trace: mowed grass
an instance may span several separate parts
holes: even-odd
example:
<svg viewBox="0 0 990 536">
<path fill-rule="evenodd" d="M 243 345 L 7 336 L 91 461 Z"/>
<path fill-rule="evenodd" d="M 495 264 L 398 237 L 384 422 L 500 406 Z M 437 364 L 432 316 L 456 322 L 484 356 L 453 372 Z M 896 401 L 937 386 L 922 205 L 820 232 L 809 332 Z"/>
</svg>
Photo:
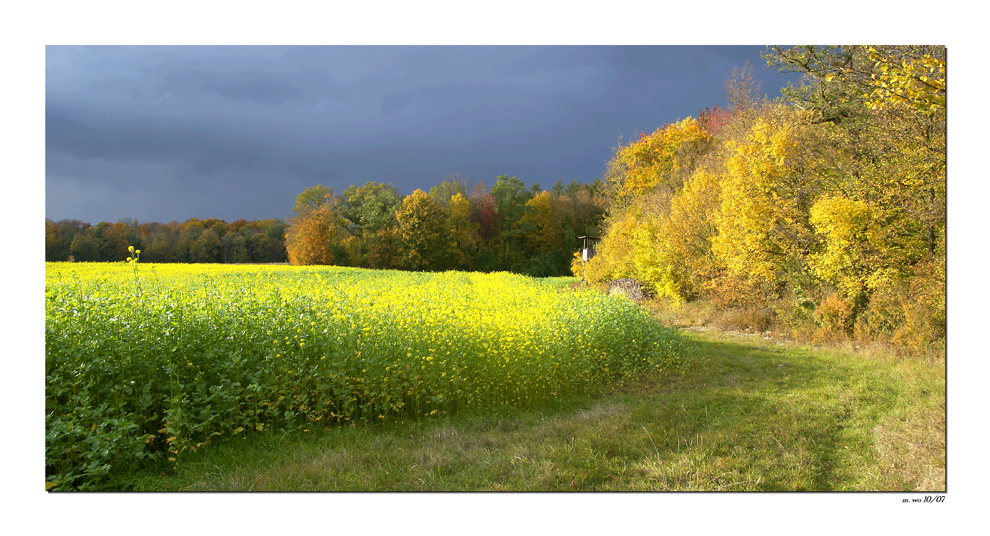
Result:
<svg viewBox="0 0 990 536">
<path fill-rule="evenodd" d="M 825 350 L 710 332 L 689 332 L 693 347 L 684 372 L 642 378 L 597 396 L 567 398 L 550 405 L 527 409 L 501 407 L 432 419 L 400 420 L 374 425 L 360 423 L 319 432 L 291 431 L 247 438 L 191 454 L 175 474 L 165 466 L 130 475 L 114 484 L 121 490 L 314 491 L 646 491 L 945 491 L 945 362 L 895 357 L 881 353 Z"/>
</svg>

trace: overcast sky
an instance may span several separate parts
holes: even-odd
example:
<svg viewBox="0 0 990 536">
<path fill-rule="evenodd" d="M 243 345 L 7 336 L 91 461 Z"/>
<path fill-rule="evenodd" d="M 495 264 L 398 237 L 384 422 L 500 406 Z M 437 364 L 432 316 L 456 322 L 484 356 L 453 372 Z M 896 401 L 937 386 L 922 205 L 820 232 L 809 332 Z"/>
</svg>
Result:
<svg viewBox="0 0 990 536">
<path fill-rule="evenodd" d="M 589 182 L 601 176 L 620 136 L 626 140 L 725 101 L 724 84 L 732 69 L 749 61 L 767 96 L 778 97 L 780 87 L 798 78 L 766 69 L 761 46 L 574 46 L 304 46 L 300 47 L 102 46 L 47 46 L 46 51 L 46 218 L 77 219 L 94 224 L 129 217 L 141 222 L 213 217 L 228 220 L 286 218 L 299 191 L 320 183 L 337 191 L 372 180 L 394 183 L 403 194 L 433 186 L 452 173 L 491 185 L 500 173 L 548 188 L 558 179 Z"/>
</svg>

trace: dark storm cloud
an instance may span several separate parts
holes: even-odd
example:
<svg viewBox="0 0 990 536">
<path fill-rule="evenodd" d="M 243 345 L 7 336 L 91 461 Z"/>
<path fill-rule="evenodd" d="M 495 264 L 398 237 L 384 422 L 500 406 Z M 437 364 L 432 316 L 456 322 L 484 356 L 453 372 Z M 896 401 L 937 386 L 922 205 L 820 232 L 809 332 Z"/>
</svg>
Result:
<svg viewBox="0 0 990 536">
<path fill-rule="evenodd" d="M 80 159 L 97 159 L 122 162 L 166 162 L 176 164 L 179 169 L 203 175 L 234 171 L 259 171 L 306 179 L 318 175 L 324 168 L 308 154 L 297 146 L 279 140 L 277 124 L 253 130 L 234 129 L 223 125 L 191 121 L 175 121 L 168 118 L 138 117 L 125 115 L 82 113 L 55 106 L 49 106 L 46 119 L 47 145 L 50 165 L 55 164 L 50 158 L 55 155 L 68 155 Z"/>
<path fill-rule="evenodd" d="M 236 100 L 245 100 L 263 104 L 281 104 L 290 99 L 301 97 L 303 93 L 291 85 L 276 81 L 263 79 L 259 80 L 243 79 L 217 82 L 205 84 L 204 88 L 224 97 Z"/>
<path fill-rule="evenodd" d="M 301 189 L 321 182 L 337 190 L 371 180 L 395 183 L 403 193 L 437 184 L 450 172 L 492 183 L 498 174 L 516 175 L 528 184 L 539 182 L 546 187 L 558 179 L 590 181 L 601 175 L 619 136 L 629 138 L 723 101 L 722 86 L 731 69 L 750 60 L 769 95 L 775 96 L 785 77 L 761 70 L 760 47 L 390 47 L 47 47 L 46 57 L 46 215 L 51 218 L 77 218 L 93 222 L 132 216 L 143 222 L 213 216 L 226 219 L 284 217 Z"/>
</svg>

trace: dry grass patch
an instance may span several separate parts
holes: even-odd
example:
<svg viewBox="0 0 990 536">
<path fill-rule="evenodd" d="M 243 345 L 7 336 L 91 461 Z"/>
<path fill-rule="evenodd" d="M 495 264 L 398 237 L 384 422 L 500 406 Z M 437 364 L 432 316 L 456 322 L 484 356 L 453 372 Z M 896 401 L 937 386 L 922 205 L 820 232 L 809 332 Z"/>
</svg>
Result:
<svg viewBox="0 0 990 536">
<path fill-rule="evenodd" d="M 874 447 L 878 454 L 878 471 L 877 480 L 891 486 L 904 486 L 919 492 L 946 491 L 945 458 L 945 413 L 930 409 L 920 413 L 888 418 L 873 429 Z"/>
</svg>

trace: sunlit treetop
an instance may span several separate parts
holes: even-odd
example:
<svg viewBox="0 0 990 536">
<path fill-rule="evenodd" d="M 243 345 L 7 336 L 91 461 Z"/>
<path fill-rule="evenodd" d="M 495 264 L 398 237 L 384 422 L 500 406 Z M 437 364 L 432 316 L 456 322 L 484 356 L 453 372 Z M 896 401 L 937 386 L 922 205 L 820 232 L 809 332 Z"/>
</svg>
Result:
<svg viewBox="0 0 990 536">
<path fill-rule="evenodd" d="M 944 112 L 946 92 L 945 64 L 946 48 L 941 46 L 816 46 L 808 45 L 788 48 L 776 46 L 763 56 L 769 64 L 787 72 L 800 72 L 809 76 L 804 85 L 784 89 L 784 94 L 801 107 L 818 112 L 819 121 L 838 122 L 854 117 L 863 110 L 876 109 L 905 105 L 916 111 L 931 113 Z"/>
<path fill-rule="evenodd" d="M 643 132 L 639 139 L 617 150 L 613 161 L 622 171 L 612 180 L 618 180 L 619 195 L 642 195 L 661 184 L 670 182 L 671 174 L 685 166 L 690 155 L 696 155 L 698 146 L 709 141 L 709 135 L 702 129 L 697 120 L 690 117 L 657 129 L 653 134 L 647 135 Z"/>
</svg>

